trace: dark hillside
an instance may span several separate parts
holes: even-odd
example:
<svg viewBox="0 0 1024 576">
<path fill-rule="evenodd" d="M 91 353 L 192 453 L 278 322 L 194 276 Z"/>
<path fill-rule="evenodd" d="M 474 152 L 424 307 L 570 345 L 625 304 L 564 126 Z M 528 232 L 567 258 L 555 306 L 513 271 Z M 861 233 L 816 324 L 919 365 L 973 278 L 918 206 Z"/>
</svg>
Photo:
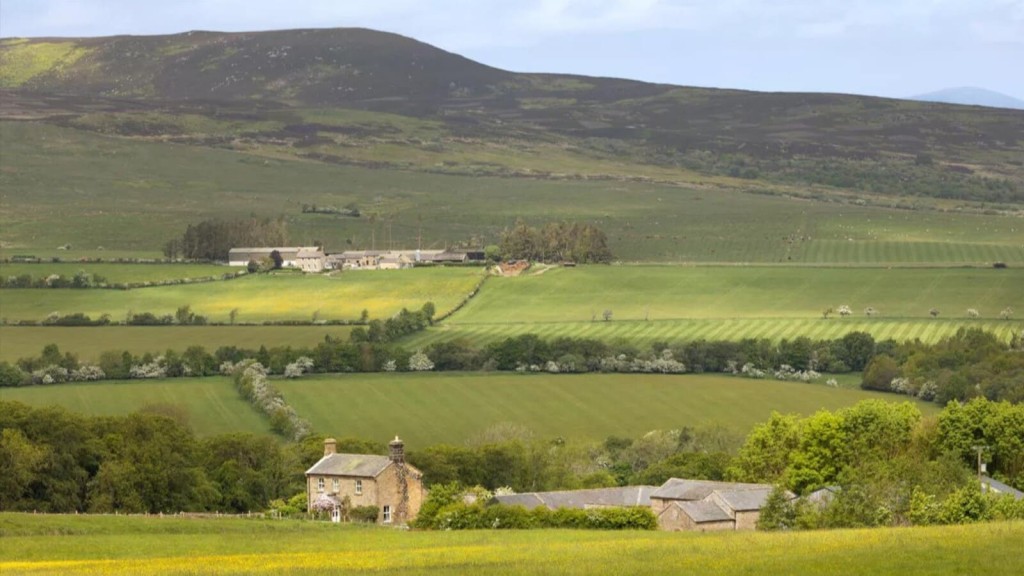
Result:
<svg viewBox="0 0 1024 576">
<path fill-rule="evenodd" d="M 521 74 L 498 70 L 403 36 L 363 29 L 318 29 L 243 33 L 193 32 L 166 36 L 89 38 L 4 39 L 0 43 L 0 117 L 43 120 L 105 133 L 265 151 L 269 147 L 316 161 L 466 174 L 531 175 L 561 173 L 583 177 L 643 176 L 657 166 L 657 180 L 687 183 L 693 173 L 722 178 L 716 183 L 738 186 L 817 188 L 896 197 L 914 196 L 1003 203 L 1024 203 L 1024 111 L 951 105 L 838 94 L 804 93 L 763 93 L 660 85 L 627 80 L 552 74 Z M 574 162 L 542 162 L 553 157 L 545 145 L 573 153 Z M 492 158 L 479 154 L 487 146 L 512 149 Z M 366 112 L 398 114 L 410 121 L 367 116 Z M 635 167 L 608 172 L 608 160 Z M 362 116 L 338 115 L 338 110 L 361 111 Z"/>
</svg>

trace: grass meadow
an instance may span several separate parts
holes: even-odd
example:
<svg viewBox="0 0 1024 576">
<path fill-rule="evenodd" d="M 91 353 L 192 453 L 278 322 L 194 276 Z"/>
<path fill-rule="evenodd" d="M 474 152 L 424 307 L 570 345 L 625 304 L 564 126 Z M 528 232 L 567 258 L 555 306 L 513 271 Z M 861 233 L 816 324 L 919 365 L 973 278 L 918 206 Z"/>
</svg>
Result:
<svg viewBox="0 0 1024 576">
<path fill-rule="evenodd" d="M 808 415 L 820 409 L 838 409 L 872 397 L 890 401 L 909 401 L 906 397 L 847 388 L 832 388 L 819 384 L 756 380 L 716 375 L 652 375 L 590 374 L 584 375 L 445 373 L 396 373 L 386 374 L 319 375 L 296 380 L 274 380 L 287 402 L 321 434 L 385 440 L 399 433 L 413 449 L 442 443 L 463 444 L 499 425 L 515 425 L 543 438 L 602 440 L 611 435 L 637 437 L 653 429 L 673 429 L 685 426 L 722 424 L 742 434 L 775 411 Z M 60 405 L 74 412 L 92 415 L 126 414 L 154 404 L 175 406 L 185 413 L 194 431 L 204 435 L 236 431 L 262 433 L 270 430 L 266 420 L 240 398 L 228 377 L 114 381 L 0 389 L 0 400 L 17 401 L 36 406 Z M 935 404 L 914 402 L 926 415 L 939 411 Z"/>
<path fill-rule="evenodd" d="M 1018 545 L 1024 538 L 1024 522 L 992 523 L 944 527 L 889 528 L 782 533 L 740 532 L 685 533 L 580 531 L 575 530 L 412 532 L 369 526 L 335 525 L 325 522 L 217 518 L 203 519 L 109 516 L 59 516 L 0 513 L 0 570 L 3 574 L 72 576 L 102 574 L 125 574 L 155 576 L 214 574 L 302 574 L 319 575 L 345 573 L 443 574 L 695 574 L 719 575 L 780 574 L 827 575 L 839 574 L 952 575 L 991 572 L 1010 574 L 1024 571 L 1024 560 Z"/>
<path fill-rule="evenodd" d="M 115 321 L 121 321 L 130 313 L 150 312 L 157 315 L 173 314 L 181 306 L 190 305 L 194 313 L 207 316 L 210 321 L 228 323 L 231 310 L 238 309 L 236 321 L 242 323 L 271 321 L 358 320 L 364 308 L 371 318 L 387 318 L 404 308 L 419 309 L 428 301 L 434 302 L 438 315 L 453 308 L 473 290 L 481 278 L 482 270 L 478 268 L 433 268 L 413 270 L 347 272 L 335 275 L 305 275 L 295 272 L 248 276 L 228 281 L 151 287 L 128 290 L 81 290 L 5 289 L 0 295 L 0 312 L 9 324 L 24 320 L 41 321 L 54 311 L 62 315 L 80 312 L 95 318 L 107 314 Z"/>
<path fill-rule="evenodd" d="M 1024 329 L 1021 319 L 1003 320 L 999 314 L 1007 307 L 1024 312 L 1024 270 L 980 268 L 885 268 L 738 266 L 585 266 L 549 269 L 540 274 L 491 279 L 465 308 L 439 325 L 408 338 L 406 345 L 419 348 L 433 341 L 459 339 L 482 343 L 531 332 L 545 337 L 574 336 L 607 340 L 622 339 L 642 344 L 658 341 L 731 340 L 754 337 L 776 340 L 795 337 L 838 338 L 852 331 L 867 331 L 879 339 L 935 341 L 965 326 L 984 328 L 1008 339 L 1013 331 Z M 822 311 L 845 304 L 853 308 L 853 316 L 822 318 Z M 979 310 L 979 318 L 968 318 L 967 308 Z M 869 305 L 878 312 L 870 318 L 863 312 Z M 612 311 L 611 321 L 603 321 L 604 311 Z M 940 311 L 936 319 L 928 313 L 934 307 Z"/>
<path fill-rule="evenodd" d="M 94 416 L 125 415 L 150 406 L 173 406 L 176 413 L 185 415 L 187 424 L 200 436 L 240 432 L 271 434 L 269 422 L 240 396 L 229 378 L 183 378 L 154 381 L 146 380 L 107 381 L 14 388 L 0 388 L 0 400 L 20 402 L 38 407 L 58 405 L 72 412 Z"/>
<path fill-rule="evenodd" d="M 102 352 L 126 350 L 137 355 L 148 353 L 158 354 L 170 349 L 180 352 L 193 345 L 201 345 L 211 353 L 221 346 L 232 346 L 257 349 L 261 346 L 314 346 L 328 336 L 337 339 L 347 339 L 352 327 L 346 326 L 327 326 L 306 325 L 300 326 L 138 326 L 74 327 L 44 326 L 0 326 L 0 360 L 12 362 L 20 358 L 38 355 L 44 346 L 54 343 L 62 350 L 74 353 L 83 361 L 97 361 Z"/>
<path fill-rule="evenodd" d="M 532 223 L 564 218 L 596 224 L 607 233 L 612 251 L 622 261 L 663 262 L 732 262 L 979 265 L 999 261 L 1024 264 L 1024 226 L 1018 217 L 860 206 L 748 193 L 737 187 L 717 188 L 713 176 L 682 186 L 623 180 L 563 180 L 443 175 L 401 170 L 370 169 L 305 161 L 288 156 L 268 157 L 233 151 L 109 137 L 83 131 L 31 123 L 4 122 L 0 134 L 4 154 L 0 180 L 5 209 L 0 216 L 0 256 L 27 254 L 68 258 L 123 255 L 156 256 L 167 240 L 180 236 L 188 224 L 213 217 L 230 218 L 252 214 L 286 218 L 293 243 L 308 244 L 321 239 L 330 252 L 350 248 L 413 247 L 422 234 L 423 248 L 440 248 L 456 242 L 497 243 L 503 230 L 520 217 Z M 303 203 L 340 206 L 355 202 L 366 215 L 362 219 L 300 212 Z M 69 252 L 55 249 L 71 243 Z"/>
<path fill-rule="evenodd" d="M 822 408 L 836 409 L 870 398 L 905 402 L 906 397 L 812 384 L 748 379 L 717 375 L 577 374 L 398 373 L 392 374 L 324 375 L 279 383 L 278 387 L 286 399 L 318 431 L 328 435 L 386 439 L 398 433 L 413 448 L 442 443 L 460 444 L 472 440 L 497 424 L 509 424 L 527 429 L 540 438 L 603 440 L 611 435 L 638 437 L 651 430 L 708 424 L 724 424 L 744 435 L 754 424 L 766 420 L 772 412 L 810 414 Z M 915 402 L 925 414 L 937 412 L 937 405 Z"/>
</svg>

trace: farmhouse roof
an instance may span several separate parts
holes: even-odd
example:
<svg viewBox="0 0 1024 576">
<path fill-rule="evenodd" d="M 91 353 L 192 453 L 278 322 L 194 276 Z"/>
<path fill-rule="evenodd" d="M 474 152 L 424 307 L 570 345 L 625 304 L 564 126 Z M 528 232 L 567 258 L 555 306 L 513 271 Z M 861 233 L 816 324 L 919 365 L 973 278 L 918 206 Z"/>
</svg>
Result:
<svg viewBox="0 0 1024 576">
<path fill-rule="evenodd" d="M 757 489 L 766 489 L 770 492 L 773 486 L 762 484 L 738 483 L 671 478 L 651 494 L 650 498 L 669 500 L 682 500 L 687 501 L 702 500 L 715 491 L 733 491 Z"/>
<path fill-rule="evenodd" d="M 696 523 L 727 521 L 735 519 L 730 513 L 715 503 L 707 501 L 686 501 L 682 502 L 676 502 L 673 504 L 679 508 Z"/>
<path fill-rule="evenodd" d="M 538 492 L 496 496 L 495 498 L 500 504 L 519 505 L 532 509 L 543 506 L 553 510 L 560 508 L 618 507 L 635 506 L 650 506 L 650 495 L 655 490 L 655 486 L 627 486 L 620 487 L 566 491 Z"/>
<path fill-rule="evenodd" d="M 308 474 L 361 477 L 373 478 L 377 476 L 387 468 L 393 462 L 389 457 L 376 455 L 354 454 L 344 454 L 336 453 L 325 456 L 305 473 Z"/>
<path fill-rule="evenodd" d="M 303 247 L 298 249 L 296 256 L 298 258 L 323 258 L 324 254 L 319 248 L 315 247 Z"/>
</svg>

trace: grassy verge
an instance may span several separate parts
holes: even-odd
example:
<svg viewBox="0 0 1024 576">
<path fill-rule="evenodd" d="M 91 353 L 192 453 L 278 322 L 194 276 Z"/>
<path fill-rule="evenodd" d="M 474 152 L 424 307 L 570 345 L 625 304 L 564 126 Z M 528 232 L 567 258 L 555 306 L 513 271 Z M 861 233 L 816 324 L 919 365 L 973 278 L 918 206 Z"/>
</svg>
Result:
<svg viewBox="0 0 1024 576">
<path fill-rule="evenodd" d="M 962 574 L 993 570 L 1008 574 L 1024 570 L 1018 544 L 1024 537 L 1024 523 L 996 523 L 965 526 L 791 533 L 741 533 L 587 532 L 567 530 L 464 532 L 410 532 L 306 522 L 233 519 L 186 520 L 167 518 L 61 517 L 0 514 L 4 545 L 0 550 L 0 571 L 6 574 L 134 574 L 157 575 L 202 574 L 325 574 L 375 572 L 410 574 L 811 574 Z"/>
</svg>

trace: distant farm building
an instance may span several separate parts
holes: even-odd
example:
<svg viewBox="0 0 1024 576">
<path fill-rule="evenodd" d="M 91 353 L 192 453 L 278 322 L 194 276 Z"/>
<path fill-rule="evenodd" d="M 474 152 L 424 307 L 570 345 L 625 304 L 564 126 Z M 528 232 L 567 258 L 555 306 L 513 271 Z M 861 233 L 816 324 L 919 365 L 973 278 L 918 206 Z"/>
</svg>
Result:
<svg viewBox="0 0 1024 576">
<path fill-rule="evenodd" d="M 477 251 L 447 250 L 359 250 L 355 251 L 346 251 L 339 254 L 332 254 L 327 257 L 327 266 L 336 269 L 369 270 L 387 270 L 402 269 L 424 264 L 459 264 L 471 261 L 482 260 L 482 252 Z"/>
<path fill-rule="evenodd" d="M 403 442 L 397 436 L 389 445 L 389 456 L 337 453 L 335 439 L 325 439 L 324 456 L 306 472 L 308 512 L 327 512 L 333 522 L 339 522 L 355 507 L 375 506 L 378 510 L 377 523 L 403 525 L 415 518 L 423 502 L 426 492 L 423 485 L 421 472 L 405 462 Z"/>
<path fill-rule="evenodd" d="M 251 247 L 233 248 L 229 251 L 228 262 L 230 266 L 246 266 L 252 261 L 261 262 L 272 259 L 272 253 L 276 251 L 282 258 L 282 268 L 297 268 L 305 272 L 319 272 L 325 269 L 326 257 L 320 247 L 313 247 Z"/>
</svg>

